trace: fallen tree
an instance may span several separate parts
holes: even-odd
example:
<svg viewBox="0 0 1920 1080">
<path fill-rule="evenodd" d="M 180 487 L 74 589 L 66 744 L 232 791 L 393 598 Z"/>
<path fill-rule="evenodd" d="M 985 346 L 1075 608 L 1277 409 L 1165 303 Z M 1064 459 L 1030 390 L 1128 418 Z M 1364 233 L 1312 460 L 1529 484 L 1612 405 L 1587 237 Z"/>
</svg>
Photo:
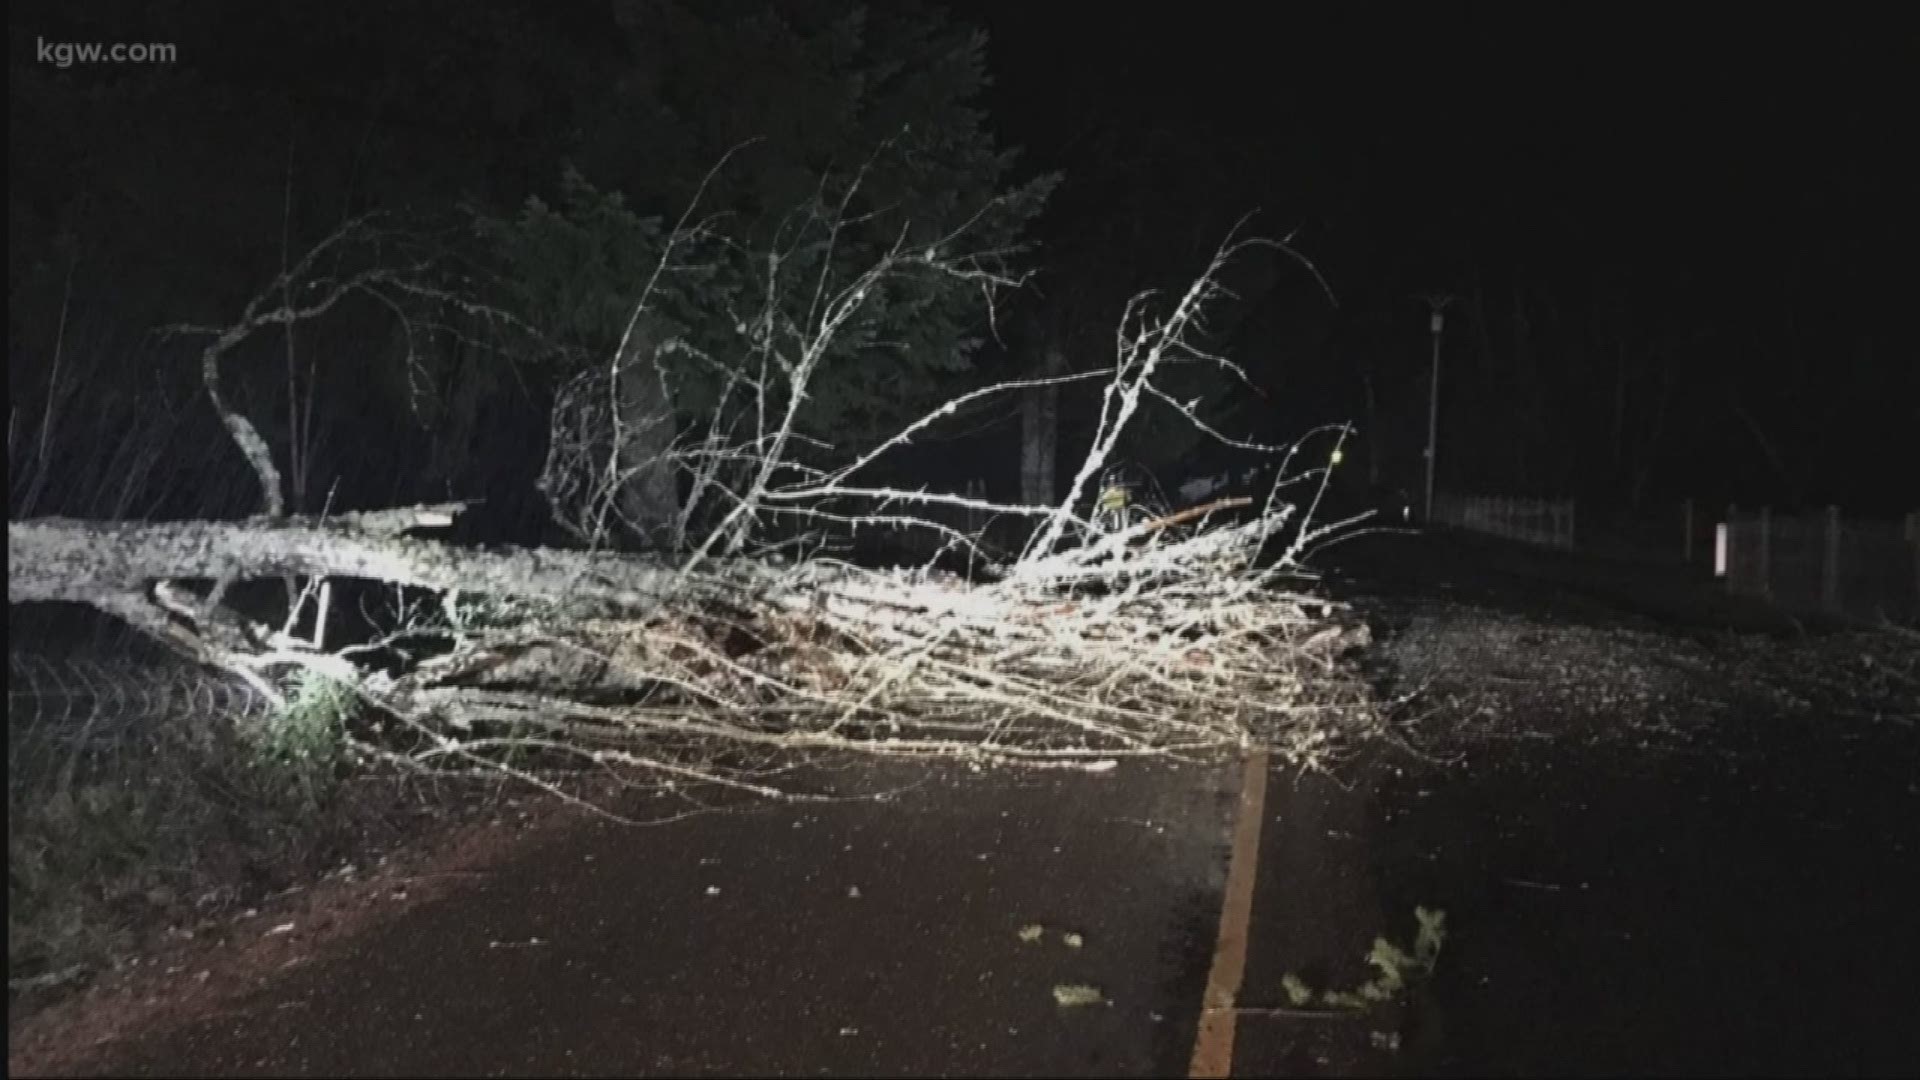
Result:
<svg viewBox="0 0 1920 1080">
<path fill-rule="evenodd" d="M 1366 688 L 1341 659 L 1366 633 L 1333 603 L 1303 590 L 1299 553 L 1345 523 L 1312 523 L 1328 468 L 1291 467 L 1317 431 L 1286 447 L 1233 442 L 1160 389 L 1154 375 L 1179 364 L 1209 364 L 1244 378 L 1231 362 L 1196 350 L 1189 341 L 1227 260 L 1259 241 L 1228 243 L 1196 281 L 1159 316 L 1139 297 L 1124 316 L 1112 368 L 994 385 L 949 401 L 850 462 L 826 466 L 794 421 L 834 336 L 859 319 L 867 297 L 899 273 L 953 274 L 989 290 L 1016 282 L 948 243 L 892 252 L 851 282 L 816 281 L 804 319 L 764 305 L 705 424 L 664 453 L 694 493 L 675 526 L 677 544 L 655 553 L 460 547 L 411 534 L 449 524 L 463 503 L 289 519 L 270 462 L 257 468 L 269 513 L 245 521 L 105 522 L 50 518 L 9 523 L 9 600 L 87 602 L 274 695 L 293 671 L 337 681 L 366 707 L 352 737 L 366 756 L 418 768 L 499 769 L 540 783 L 538 770 L 573 761 L 675 785 L 704 781 L 775 793 L 765 776 L 815 752 L 966 759 L 972 762 L 1103 769 L 1123 758 L 1269 748 L 1302 765 L 1322 764 L 1350 730 L 1375 722 Z M 1023 389 L 1095 382 L 1101 390 L 1099 428 L 1058 505 L 997 504 L 981 497 L 868 483 L 874 463 L 972 403 Z M 1143 401 L 1167 403 L 1214 437 L 1281 460 L 1271 491 L 1105 530 L 1088 510 L 1093 485 Z M 588 540 L 601 536 L 633 468 L 660 469 L 619 444 L 622 410 L 595 405 L 594 386 L 620 387 L 640 363 L 664 381 L 664 341 L 649 353 L 622 342 L 610 370 L 591 374 L 557 404 L 546 486 L 557 512 Z M 309 587 L 276 632 L 224 605 L 232 581 L 291 575 L 317 582 L 344 576 L 432 590 L 441 600 L 380 640 L 330 651 L 292 636 L 303 604 L 326 591 Z M 928 530 L 991 567 L 978 581 L 923 566 L 877 571 L 825 556 L 817 530 L 840 525 Z M 1033 522 L 1025 548 L 1008 558 L 939 520 L 939 509 L 977 510 Z M 436 641 L 430 654 L 396 671 L 367 662 L 372 652 L 406 639 Z M 247 327 L 300 316 L 255 302 L 242 318 Z M 241 450 L 257 465 L 265 445 L 236 435 Z M 208 393 L 225 413 L 208 359 Z M 245 419 L 227 415 L 229 431 L 251 433 Z M 614 432 L 586 432 L 612 416 Z"/>
<path fill-rule="evenodd" d="M 259 522 L 90 523 L 50 520 L 10 523 L 10 600 L 82 600 L 128 620 L 198 659 L 256 678 L 277 668 L 308 668 L 352 682 L 369 703 L 431 739 L 408 754 L 416 764 L 456 759 L 468 765 L 513 746 L 692 778 L 726 745 L 799 752 L 825 750 L 1105 768 L 1114 758 L 1269 746 L 1305 762 L 1329 751 L 1339 724 L 1366 715 L 1365 688 L 1341 672 L 1340 653 L 1365 639 L 1323 599 L 1278 587 L 1286 568 L 1252 569 L 1252 557 L 1288 518 L 1281 512 L 1150 547 L 1129 545 L 1127 535 L 1012 567 L 999 581 L 971 582 L 929 569 L 872 570 L 820 559 L 785 565 L 746 557 L 681 569 L 641 555 L 536 550 L 474 551 L 420 539 L 366 535 L 350 524 Z M 395 678 L 258 625 L 173 581 L 290 574 L 371 578 L 461 595 L 528 599 L 515 618 L 463 629 L 457 616 L 396 630 L 396 634 L 451 636 L 453 647 Z"/>
<path fill-rule="evenodd" d="M 106 522 L 48 518 L 9 523 L 9 602 L 62 601 L 97 603 L 104 598 L 143 595 L 157 582 L 185 579 L 225 580 L 278 576 L 351 577 L 417 587 L 525 598 L 568 596 L 645 610 L 675 594 L 689 580 L 659 559 L 608 552 L 518 548 L 468 549 L 402 536 L 402 532 L 450 524 L 460 503 L 304 520 L 262 518 L 239 521 Z M 393 522 L 389 525 L 368 525 L 368 520 Z"/>
</svg>

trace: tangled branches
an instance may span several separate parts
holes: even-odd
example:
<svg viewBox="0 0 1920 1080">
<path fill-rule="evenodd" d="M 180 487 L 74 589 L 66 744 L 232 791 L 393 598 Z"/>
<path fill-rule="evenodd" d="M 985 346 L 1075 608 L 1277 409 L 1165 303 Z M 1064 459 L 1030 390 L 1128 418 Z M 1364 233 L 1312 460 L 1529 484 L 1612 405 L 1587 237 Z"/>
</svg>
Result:
<svg viewBox="0 0 1920 1080">
<path fill-rule="evenodd" d="M 394 534 L 446 524 L 446 507 L 303 523 L 274 512 L 253 523 L 188 523 L 130 531 L 68 522 L 10 524 L 10 536 L 41 558 L 10 557 L 10 594 L 86 600 L 247 679 L 303 668 L 347 689 L 362 707 L 348 728 L 363 754 L 412 768 L 503 771 L 542 785 L 548 768 L 581 763 L 673 787 L 707 783 L 778 794 L 781 773 L 818 755 L 861 754 L 1099 770 L 1141 756 L 1199 756 L 1262 747 L 1308 767 L 1337 754 L 1343 735 L 1376 722 L 1365 686 L 1343 659 L 1366 635 L 1338 606 L 1302 591 L 1301 551 L 1349 522 L 1314 522 L 1329 469 L 1294 467 L 1319 430 L 1281 447 L 1228 439 L 1155 380 L 1174 368 L 1200 364 L 1245 381 L 1238 365 L 1195 347 L 1226 263 L 1249 248 L 1289 249 L 1273 241 L 1228 242 L 1188 289 L 1159 310 L 1147 295 L 1127 306 L 1111 367 L 990 385 L 956 396 L 841 461 L 804 419 L 847 342 L 877 341 L 875 299 L 910 278 L 933 278 L 993 293 L 1021 280 L 1002 268 L 1004 251 L 967 249 L 965 228 L 937 238 L 901 239 L 857 274 L 800 253 L 833 249 L 852 190 L 833 213 L 815 213 L 785 249 L 756 255 L 765 291 L 755 312 L 731 312 L 740 351 L 718 357 L 652 314 L 660 290 L 649 282 L 608 365 L 583 373 L 559 399 L 544 486 L 559 520 L 596 551 L 469 550 Z M 1054 506 L 998 502 L 974 486 L 956 492 L 888 483 L 883 462 L 947 420 L 1021 393 L 1098 387 L 1098 423 L 1064 497 Z M 283 633 L 207 641 L 227 580 L 284 573 L 360 576 L 439 591 L 444 612 L 416 616 L 382 642 L 331 652 Z M 1135 517 L 1113 514 L 1096 486 L 1142 403 L 1159 400 L 1209 437 L 1272 460 L 1274 480 L 1264 493 Z M 920 568 L 866 569 L 822 555 L 820 536 L 855 526 L 919 530 L 989 569 L 982 581 Z M 1031 527 L 1017 555 L 997 562 L 977 532 L 951 523 L 964 515 L 992 515 Z M 684 220 L 667 248 L 690 243 L 717 259 L 746 253 Z M 172 577 L 218 578 L 211 595 L 156 608 Z M 497 603 L 492 619 L 461 618 L 452 581 Z M 652 547 L 644 556 L 605 550 L 621 529 Z M 115 558 L 99 557 L 102 538 L 123 540 Z M 79 567 L 93 577 L 78 587 L 58 584 Z M 428 659 L 398 643 L 433 640 Z"/>
<path fill-rule="evenodd" d="M 1343 652 L 1365 641 L 1365 627 L 1338 621 L 1327 601 L 1278 588 L 1270 572 L 1219 572 L 1220 560 L 1244 553 L 1274 522 L 1261 520 L 1121 557 L 1122 570 L 1074 572 L 1111 589 L 1062 589 L 1017 576 L 982 585 L 919 570 L 875 571 L 817 561 L 794 570 L 752 607 L 688 606 L 642 621 L 603 620 L 547 629 L 510 629 L 474 640 L 466 656 L 488 658 L 485 672 L 467 662 L 430 671 L 387 697 L 432 731 L 465 730 L 425 756 L 465 755 L 501 740 L 679 776 L 713 777 L 715 760 L 739 748 L 779 757 L 818 751 L 956 758 L 985 763 L 1105 768 L 1124 757 L 1210 754 L 1224 749 L 1271 748 L 1302 764 L 1317 764 L 1334 750 L 1339 729 L 1372 719 L 1365 686 L 1340 663 Z"/>
<path fill-rule="evenodd" d="M 1291 469 L 1305 441 L 1271 447 L 1226 439 L 1153 381 L 1175 364 L 1210 364 L 1242 379 L 1240 368 L 1189 344 L 1224 265 L 1253 242 L 1229 243 L 1163 317 L 1148 317 L 1146 297 L 1130 305 L 1110 369 L 994 385 L 953 398 L 843 465 L 803 463 L 795 448 L 815 446 L 795 422 L 835 338 L 855 325 L 868 293 L 908 264 L 937 273 L 979 273 L 926 252 L 896 251 L 839 289 L 821 274 L 807 323 L 772 302 L 697 435 L 664 452 L 694 494 L 676 522 L 681 597 L 640 618 L 515 624 L 467 638 L 458 653 L 384 688 L 381 702 L 429 737 L 412 761 L 493 760 L 506 748 L 642 770 L 671 784 L 700 780 L 772 790 L 753 774 L 820 752 L 959 759 L 980 763 L 1103 769 L 1126 757 L 1203 755 L 1261 747 L 1308 766 L 1336 754 L 1341 734 L 1375 722 L 1366 688 L 1342 659 L 1367 633 L 1335 605 L 1297 590 L 1301 549 L 1346 522 L 1311 525 L 1326 469 Z M 1055 507 L 996 503 L 981 496 L 868 482 L 877 461 L 980 400 L 1056 384 L 1100 384 L 1100 423 L 1064 499 Z M 1144 399 L 1161 398 L 1216 439 L 1276 459 L 1278 476 L 1262 500 L 1238 499 L 1108 528 L 1089 489 Z M 980 538 L 943 523 L 938 511 L 960 509 L 1023 517 L 1035 525 L 1023 552 L 976 582 L 932 569 L 866 570 L 817 554 L 783 559 L 780 548 L 808 528 L 853 524 L 920 529 L 977 556 Z M 616 413 L 582 383 L 556 414 L 556 444 L 570 448 L 565 487 L 601 508 L 618 506 L 618 451 L 586 452 Z M 648 378 L 664 378 L 663 349 L 624 362 L 652 364 Z M 698 529 L 692 509 L 705 496 L 720 508 Z M 1237 521 L 1213 511 L 1248 509 Z"/>
</svg>

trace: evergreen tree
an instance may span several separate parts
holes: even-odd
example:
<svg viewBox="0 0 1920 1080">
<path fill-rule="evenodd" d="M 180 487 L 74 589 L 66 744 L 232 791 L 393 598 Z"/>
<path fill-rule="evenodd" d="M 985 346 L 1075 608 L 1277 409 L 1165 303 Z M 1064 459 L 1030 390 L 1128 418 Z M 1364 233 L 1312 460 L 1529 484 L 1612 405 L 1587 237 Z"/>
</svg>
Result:
<svg viewBox="0 0 1920 1080">
<path fill-rule="evenodd" d="M 1052 176 L 1010 187 L 1011 153 L 997 147 L 973 101 L 985 86 L 984 37 L 917 5 L 887 5 L 883 13 L 814 5 L 678 4 L 664 0 L 635 0 L 619 9 L 631 54 L 600 118 L 585 125 L 556 201 L 530 200 L 516 218 L 483 218 L 483 231 L 499 245 L 513 305 L 534 325 L 550 328 L 566 365 L 612 359 L 623 338 L 629 346 L 620 366 L 663 364 L 666 377 L 637 379 L 617 392 L 640 459 L 659 456 L 687 424 L 706 416 L 727 373 L 744 363 L 772 305 L 774 326 L 818 327 L 821 284 L 829 296 L 893 253 L 935 250 L 941 258 L 980 252 L 989 264 L 1005 264 L 1053 185 Z M 987 329 L 988 309 L 979 286 L 942 273 L 901 272 L 877 280 L 854 318 L 835 335 L 798 418 L 798 432 L 833 443 L 839 454 L 877 438 L 934 403 L 968 369 Z M 627 519 L 647 533 L 671 517 L 671 488 L 656 469 L 642 469 L 629 482 L 651 492 Z M 683 212 L 704 226 L 697 237 L 680 236 L 666 274 L 654 276 Z M 629 335 L 629 318 L 651 281 L 645 315 Z"/>
</svg>

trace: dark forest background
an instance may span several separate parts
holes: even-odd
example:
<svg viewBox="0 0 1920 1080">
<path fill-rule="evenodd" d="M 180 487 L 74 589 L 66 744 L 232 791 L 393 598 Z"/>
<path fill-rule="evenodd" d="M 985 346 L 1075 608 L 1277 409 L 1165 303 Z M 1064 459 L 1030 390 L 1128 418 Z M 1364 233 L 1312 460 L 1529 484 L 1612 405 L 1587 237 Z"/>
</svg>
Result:
<svg viewBox="0 0 1920 1080">
<path fill-rule="evenodd" d="M 1111 361 L 1114 324 L 1135 290 L 1183 288 L 1233 226 L 1290 240 L 1319 273 L 1278 252 L 1237 267 L 1209 342 L 1247 366 L 1259 392 L 1214 393 L 1213 405 L 1237 433 L 1279 438 L 1331 420 L 1360 426 L 1353 481 L 1418 488 L 1428 401 L 1428 293 L 1446 293 L 1439 486 L 1464 492 L 1575 497 L 1598 515 L 1657 514 L 1681 498 L 1892 515 L 1920 498 L 1920 367 L 1911 316 L 1913 40 L 1859 12 L 1810 25 L 1745 14 L 1341 5 L 1335 14 L 1165 10 L 967 0 L 939 3 L 715 2 L 209 4 L 148 2 L 9 6 L 9 512 L 132 516 L 233 515 L 256 510 L 258 491 L 197 386 L 198 343 L 156 332 L 168 324 L 224 324 L 287 263 L 354 216 L 377 211 L 456 266 L 486 265 L 497 284 L 548 280 L 554 247 L 492 243 L 554 209 L 594 260 L 558 293 L 496 292 L 489 300 L 553 319 L 558 295 L 616 308 L 633 290 L 618 238 L 678 214 L 727 148 L 758 136 L 706 197 L 752 230 L 872 147 L 911 131 L 880 200 L 936 220 L 1011 192 L 999 229 L 1035 279 L 1003 307 L 945 306 L 918 326 L 928 338 L 896 368 L 849 368 L 829 392 L 847 445 L 873 440 L 900 415 L 968 383 L 1032 372 L 1052 345 L 1079 369 Z M 551 540 L 536 485 L 559 368 L 535 355 L 442 333 L 411 341 L 380 304 L 363 303 L 252 341 L 227 364 L 237 402 L 269 435 L 299 511 L 484 495 L 475 536 Z M 1005 409 L 978 415 L 909 460 L 925 481 L 1017 492 L 1019 418 Z M 36 54 L 39 41 L 174 42 L 175 64 L 54 66 Z M 1137 448 L 1171 479 L 1215 467 L 1220 455 L 1185 440 Z M 1060 459 L 1077 461 L 1089 413 L 1067 410 Z"/>
</svg>

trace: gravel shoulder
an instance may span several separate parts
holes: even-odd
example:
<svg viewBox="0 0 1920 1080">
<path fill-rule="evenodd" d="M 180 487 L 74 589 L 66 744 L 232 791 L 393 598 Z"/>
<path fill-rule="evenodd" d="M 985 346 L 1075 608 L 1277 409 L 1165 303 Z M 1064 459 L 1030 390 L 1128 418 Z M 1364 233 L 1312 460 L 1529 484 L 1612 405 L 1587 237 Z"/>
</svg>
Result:
<svg viewBox="0 0 1920 1080">
<path fill-rule="evenodd" d="M 1920 961 L 1920 880 L 1911 872 L 1920 839 L 1920 641 L 1910 633 L 1808 625 L 1712 596 L 1692 602 L 1687 581 L 1668 583 L 1650 603 L 1644 583 L 1501 544 L 1405 537 L 1348 558 L 1336 581 L 1374 624 L 1373 674 L 1383 694 L 1402 698 L 1409 747 L 1371 755 L 1341 778 L 1275 778 L 1243 1006 L 1284 1008 L 1288 973 L 1314 986 L 1352 987 L 1375 973 L 1363 959 L 1376 935 L 1406 945 L 1418 906 L 1445 910 L 1449 935 L 1432 977 L 1390 1007 L 1338 1018 L 1272 1015 L 1242 1021 L 1237 1075 L 1908 1074 L 1920 1059 L 1920 1035 L 1910 1023 L 1911 973 Z"/>
</svg>

